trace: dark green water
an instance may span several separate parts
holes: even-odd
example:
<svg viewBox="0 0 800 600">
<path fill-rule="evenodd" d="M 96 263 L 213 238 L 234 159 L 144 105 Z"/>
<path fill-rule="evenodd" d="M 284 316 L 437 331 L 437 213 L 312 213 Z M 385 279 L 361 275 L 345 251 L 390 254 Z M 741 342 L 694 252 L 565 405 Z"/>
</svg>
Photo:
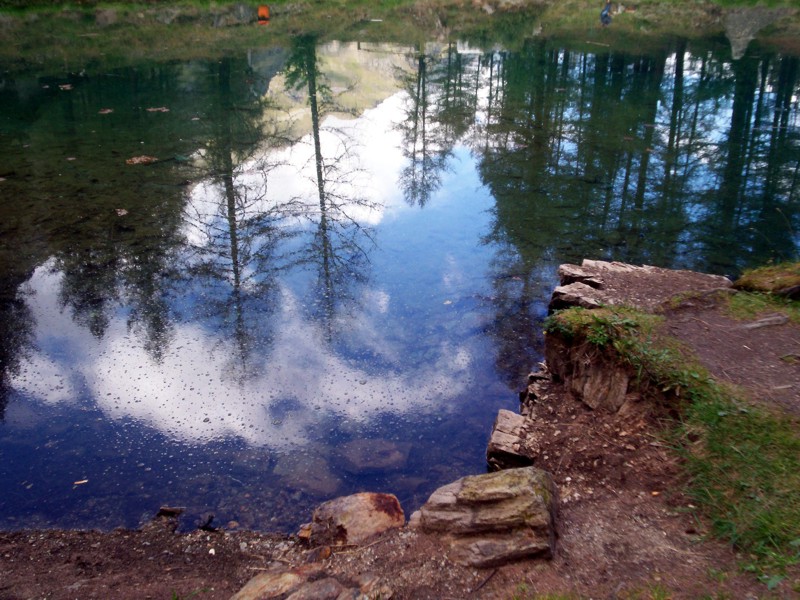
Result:
<svg viewBox="0 0 800 600">
<path fill-rule="evenodd" d="M 521 52 L 481 51 L 453 42 L 420 48 L 296 39 L 290 47 L 257 49 L 215 61 L 135 62 L 109 71 L 87 66 L 75 73 L 4 69 L 0 97 L 0 344 L 0 527 L 136 525 L 164 504 L 187 506 L 186 525 L 210 512 L 219 524 L 290 530 L 324 499 L 365 489 L 395 493 L 411 512 L 437 487 L 460 476 L 483 471 L 485 445 L 497 408 L 515 408 L 516 392 L 541 355 L 541 326 L 558 264 L 588 257 L 736 275 L 744 268 L 798 256 L 800 223 L 800 59 L 751 49 L 737 62 L 720 40 L 672 41 L 653 54 L 622 53 L 595 46 L 530 40 Z"/>
</svg>

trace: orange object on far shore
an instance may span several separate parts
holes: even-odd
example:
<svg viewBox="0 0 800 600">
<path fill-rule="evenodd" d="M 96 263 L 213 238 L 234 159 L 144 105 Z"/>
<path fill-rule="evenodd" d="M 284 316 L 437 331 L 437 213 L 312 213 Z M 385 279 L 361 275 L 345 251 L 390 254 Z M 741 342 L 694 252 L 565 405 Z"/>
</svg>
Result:
<svg viewBox="0 0 800 600">
<path fill-rule="evenodd" d="M 262 25 L 267 24 L 270 19 L 270 13 L 268 5 L 259 5 L 258 10 L 258 23 Z"/>
</svg>

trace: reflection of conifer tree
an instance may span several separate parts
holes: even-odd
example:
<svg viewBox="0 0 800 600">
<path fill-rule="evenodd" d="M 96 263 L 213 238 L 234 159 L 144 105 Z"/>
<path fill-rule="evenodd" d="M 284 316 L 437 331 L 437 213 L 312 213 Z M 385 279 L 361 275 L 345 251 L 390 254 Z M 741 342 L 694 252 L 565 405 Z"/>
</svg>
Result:
<svg viewBox="0 0 800 600">
<path fill-rule="evenodd" d="M 365 198 L 353 195 L 355 174 L 358 170 L 346 135 L 340 131 L 327 130 L 334 135 L 336 147 L 331 155 L 323 152 L 322 135 L 322 120 L 327 109 L 335 107 L 335 101 L 320 69 L 317 53 L 317 39 L 313 36 L 300 36 L 294 39 L 286 71 L 287 85 L 297 89 L 305 86 L 311 117 L 314 152 L 314 175 L 319 211 L 313 244 L 307 249 L 305 262 L 316 265 L 318 277 L 318 307 L 328 341 L 334 336 L 333 325 L 338 304 L 353 300 L 350 290 L 352 283 L 365 280 L 364 267 L 367 257 L 366 245 L 372 243 L 371 233 L 363 227 L 349 214 L 352 208 L 378 208 Z"/>
<path fill-rule="evenodd" d="M 33 330 L 35 325 L 33 317 L 29 308 L 25 302 L 19 287 L 19 282 L 10 282 L 5 279 L 0 279 L 0 423 L 4 420 L 5 410 L 9 400 L 11 377 L 18 373 L 22 359 L 27 357 L 29 350 L 33 348 L 34 342 Z"/>
<path fill-rule="evenodd" d="M 107 240 L 92 248 L 80 247 L 60 255 L 56 266 L 62 271 L 63 276 L 59 299 L 63 307 L 71 306 L 72 318 L 79 324 L 87 328 L 96 338 L 102 338 L 109 324 L 111 311 L 119 298 L 117 283 L 117 271 L 120 266 L 119 246 Z"/>
<path fill-rule="evenodd" d="M 774 102 L 771 107 L 772 119 L 768 121 L 768 111 L 761 107 L 756 111 L 756 132 L 762 136 L 762 148 L 765 141 L 767 149 L 763 152 L 764 164 L 764 182 L 756 210 L 759 216 L 757 230 L 770 235 L 755 235 L 754 243 L 760 255 L 773 254 L 775 248 L 791 248 L 798 214 L 797 199 L 800 195 L 798 172 L 800 168 L 800 133 L 791 125 L 792 103 L 798 91 L 798 79 L 800 75 L 800 58 L 793 56 L 782 56 L 776 66 L 767 55 L 762 62 L 762 76 L 759 94 L 759 105 L 766 94 L 769 71 L 777 81 L 774 86 Z M 792 254 L 777 254 L 780 259 L 798 258 L 800 250 Z M 757 161 L 757 157 L 753 157 L 752 161 Z"/>
<path fill-rule="evenodd" d="M 797 208 L 797 189 L 793 183 L 800 154 L 797 143 L 800 136 L 789 126 L 791 97 L 798 93 L 798 63 L 795 57 L 783 57 L 777 61 L 769 54 L 756 58 L 749 50 L 743 58 L 733 62 L 733 101 L 728 134 L 716 155 L 719 184 L 707 194 L 710 209 L 705 224 L 705 232 L 717 241 L 709 258 L 712 269 L 717 265 L 730 263 L 730 256 L 742 254 L 736 251 L 746 245 L 754 252 L 753 262 L 740 263 L 739 268 L 756 264 L 757 257 L 787 259 L 797 256 L 795 233 L 799 224 L 800 212 Z"/>
<path fill-rule="evenodd" d="M 465 56 L 458 52 L 455 43 L 449 42 L 445 60 L 435 64 L 431 79 L 439 91 L 434 118 L 437 124 L 441 128 L 440 143 L 443 148 L 450 148 L 467 133 L 474 123 L 477 109 L 478 90 L 481 83 L 481 61 L 479 55 Z"/>
<path fill-rule="evenodd" d="M 403 153 L 409 162 L 402 171 L 400 185 L 409 204 L 423 206 L 427 203 L 431 196 L 441 186 L 441 173 L 445 168 L 452 149 L 452 143 L 448 146 L 442 136 L 446 130 L 436 127 L 437 108 L 434 103 L 441 92 L 441 81 L 437 87 L 429 72 L 433 59 L 419 49 L 416 55 L 416 67 L 414 76 L 405 77 L 405 88 L 408 95 L 408 106 L 405 119 L 401 123 L 400 128 L 403 135 Z M 457 73 L 450 69 L 446 69 L 444 81 L 447 87 L 451 85 L 451 78 Z"/>
<path fill-rule="evenodd" d="M 149 167 L 130 167 L 109 176 L 111 169 L 119 169 L 120 157 L 115 151 L 113 158 L 90 156 L 95 160 L 80 160 L 88 141 L 84 138 L 87 128 L 92 130 L 92 146 L 115 148 L 125 143 L 134 128 L 136 138 L 151 147 L 176 149 L 179 140 L 191 138 L 180 127 L 188 127 L 188 119 L 175 118 L 190 101 L 178 82 L 182 73 L 180 64 L 151 65 L 146 69 L 128 68 L 117 71 L 114 86 L 104 85 L 96 80 L 85 80 L 68 96 L 58 97 L 57 110 L 40 109 L 37 114 L 42 120 L 30 124 L 30 130 L 51 129 L 64 138 L 64 145 L 74 148 L 82 169 L 81 178 L 64 178 L 67 189 L 58 190 L 59 195 L 70 199 L 59 206 L 57 225 L 49 233 L 49 251 L 55 258 L 54 267 L 63 273 L 58 299 L 76 320 L 96 337 L 104 336 L 115 311 L 123 302 L 129 305 L 128 324 L 131 329 L 142 333 L 146 347 L 156 358 L 169 335 L 169 312 L 165 298 L 174 268 L 177 229 L 180 225 L 181 188 L 172 184 L 186 177 L 179 166 L 170 161 Z M 170 117 L 157 133 L 142 126 L 144 100 L 155 96 L 171 109 Z M 136 118 L 113 127 L 95 110 L 97 96 Z M 110 179 L 117 186 L 136 190 L 134 204 L 129 203 L 133 193 L 117 194 L 103 189 Z M 46 197 L 51 182 L 37 178 L 35 196 Z M 37 202 L 31 209 L 53 211 L 48 202 Z M 158 193 L 153 193 L 154 176 L 158 177 Z M 170 155 L 156 152 L 165 158 Z"/>
<path fill-rule="evenodd" d="M 293 234 L 280 224 L 292 204 L 268 204 L 266 195 L 270 169 L 275 166 L 251 159 L 256 150 L 270 144 L 263 136 L 259 122 L 263 110 L 262 101 L 247 95 L 243 86 L 241 90 L 233 90 L 234 79 L 242 87 L 245 81 L 233 78 L 234 66 L 232 59 L 224 59 L 219 62 L 216 72 L 217 90 L 214 108 L 215 117 L 207 154 L 212 179 L 219 195 L 219 201 L 213 200 L 209 206 L 198 202 L 190 209 L 198 213 L 188 214 L 188 221 L 200 229 L 202 243 L 196 247 L 189 263 L 189 274 L 203 282 L 205 299 L 201 307 L 201 317 L 213 323 L 219 332 L 231 339 L 236 352 L 231 356 L 232 372 L 243 378 L 248 376 L 250 367 L 249 358 L 255 346 L 262 345 L 270 336 L 267 314 L 274 310 L 275 274 L 285 266 L 278 249 L 282 241 Z M 257 183 L 249 184 L 239 180 L 241 163 L 249 160 L 257 165 Z"/>
</svg>

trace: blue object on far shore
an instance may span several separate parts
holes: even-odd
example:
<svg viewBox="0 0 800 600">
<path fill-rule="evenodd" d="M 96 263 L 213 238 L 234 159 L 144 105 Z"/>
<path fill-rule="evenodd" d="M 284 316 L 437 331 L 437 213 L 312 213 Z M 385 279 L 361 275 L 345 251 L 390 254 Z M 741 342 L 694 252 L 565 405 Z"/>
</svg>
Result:
<svg viewBox="0 0 800 600">
<path fill-rule="evenodd" d="M 612 19 L 610 14 L 611 6 L 611 2 L 607 1 L 605 6 L 602 10 L 600 14 L 600 21 L 603 26 L 608 26 L 611 22 Z"/>
</svg>

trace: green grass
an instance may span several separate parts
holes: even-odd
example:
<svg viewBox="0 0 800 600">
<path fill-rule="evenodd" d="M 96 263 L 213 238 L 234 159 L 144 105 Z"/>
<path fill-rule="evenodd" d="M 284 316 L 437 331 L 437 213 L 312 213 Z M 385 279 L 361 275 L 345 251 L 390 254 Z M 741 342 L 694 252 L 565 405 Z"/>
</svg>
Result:
<svg viewBox="0 0 800 600">
<path fill-rule="evenodd" d="M 716 535 L 729 541 L 748 556 L 747 567 L 769 583 L 787 567 L 800 561 L 800 437 L 797 423 L 788 417 L 771 414 L 746 402 L 732 390 L 716 383 L 706 370 L 690 358 L 678 342 L 658 333 L 658 318 L 623 308 L 605 308 L 593 311 L 571 309 L 557 313 L 546 322 L 547 334 L 566 336 L 574 342 L 593 345 L 600 351 L 614 353 L 638 374 L 642 388 L 651 392 L 659 390 L 662 400 L 678 408 L 681 416 L 672 435 L 690 477 L 688 492 L 710 522 Z"/>
<path fill-rule="evenodd" d="M 581 597 L 571 593 L 546 593 L 540 594 L 529 590 L 526 584 L 522 583 L 518 584 L 514 592 L 509 598 L 509 600 L 581 600 Z"/>
<path fill-rule="evenodd" d="M 782 313 L 786 315 L 792 322 L 800 324 L 800 302 L 760 292 L 740 292 L 729 297 L 727 301 L 728 312 L 735 318 L 742 320 L 755 319 L 766 314 Z"/>
<path fill-rule="evenodd" d="M 800 285 L 800 262 L 788 262 L 779 264 L 767 266 L 747 271 L 734 283 L 734 287 L 741 292 L 730 297 L 728 304 L 728 312 L 737 319 L 753 319 L 768 313 L 781 313 L 787 315 L 792 322 L 800 324 L 800 302 L 791 300 L 780 292 Z"/>
</svg>

